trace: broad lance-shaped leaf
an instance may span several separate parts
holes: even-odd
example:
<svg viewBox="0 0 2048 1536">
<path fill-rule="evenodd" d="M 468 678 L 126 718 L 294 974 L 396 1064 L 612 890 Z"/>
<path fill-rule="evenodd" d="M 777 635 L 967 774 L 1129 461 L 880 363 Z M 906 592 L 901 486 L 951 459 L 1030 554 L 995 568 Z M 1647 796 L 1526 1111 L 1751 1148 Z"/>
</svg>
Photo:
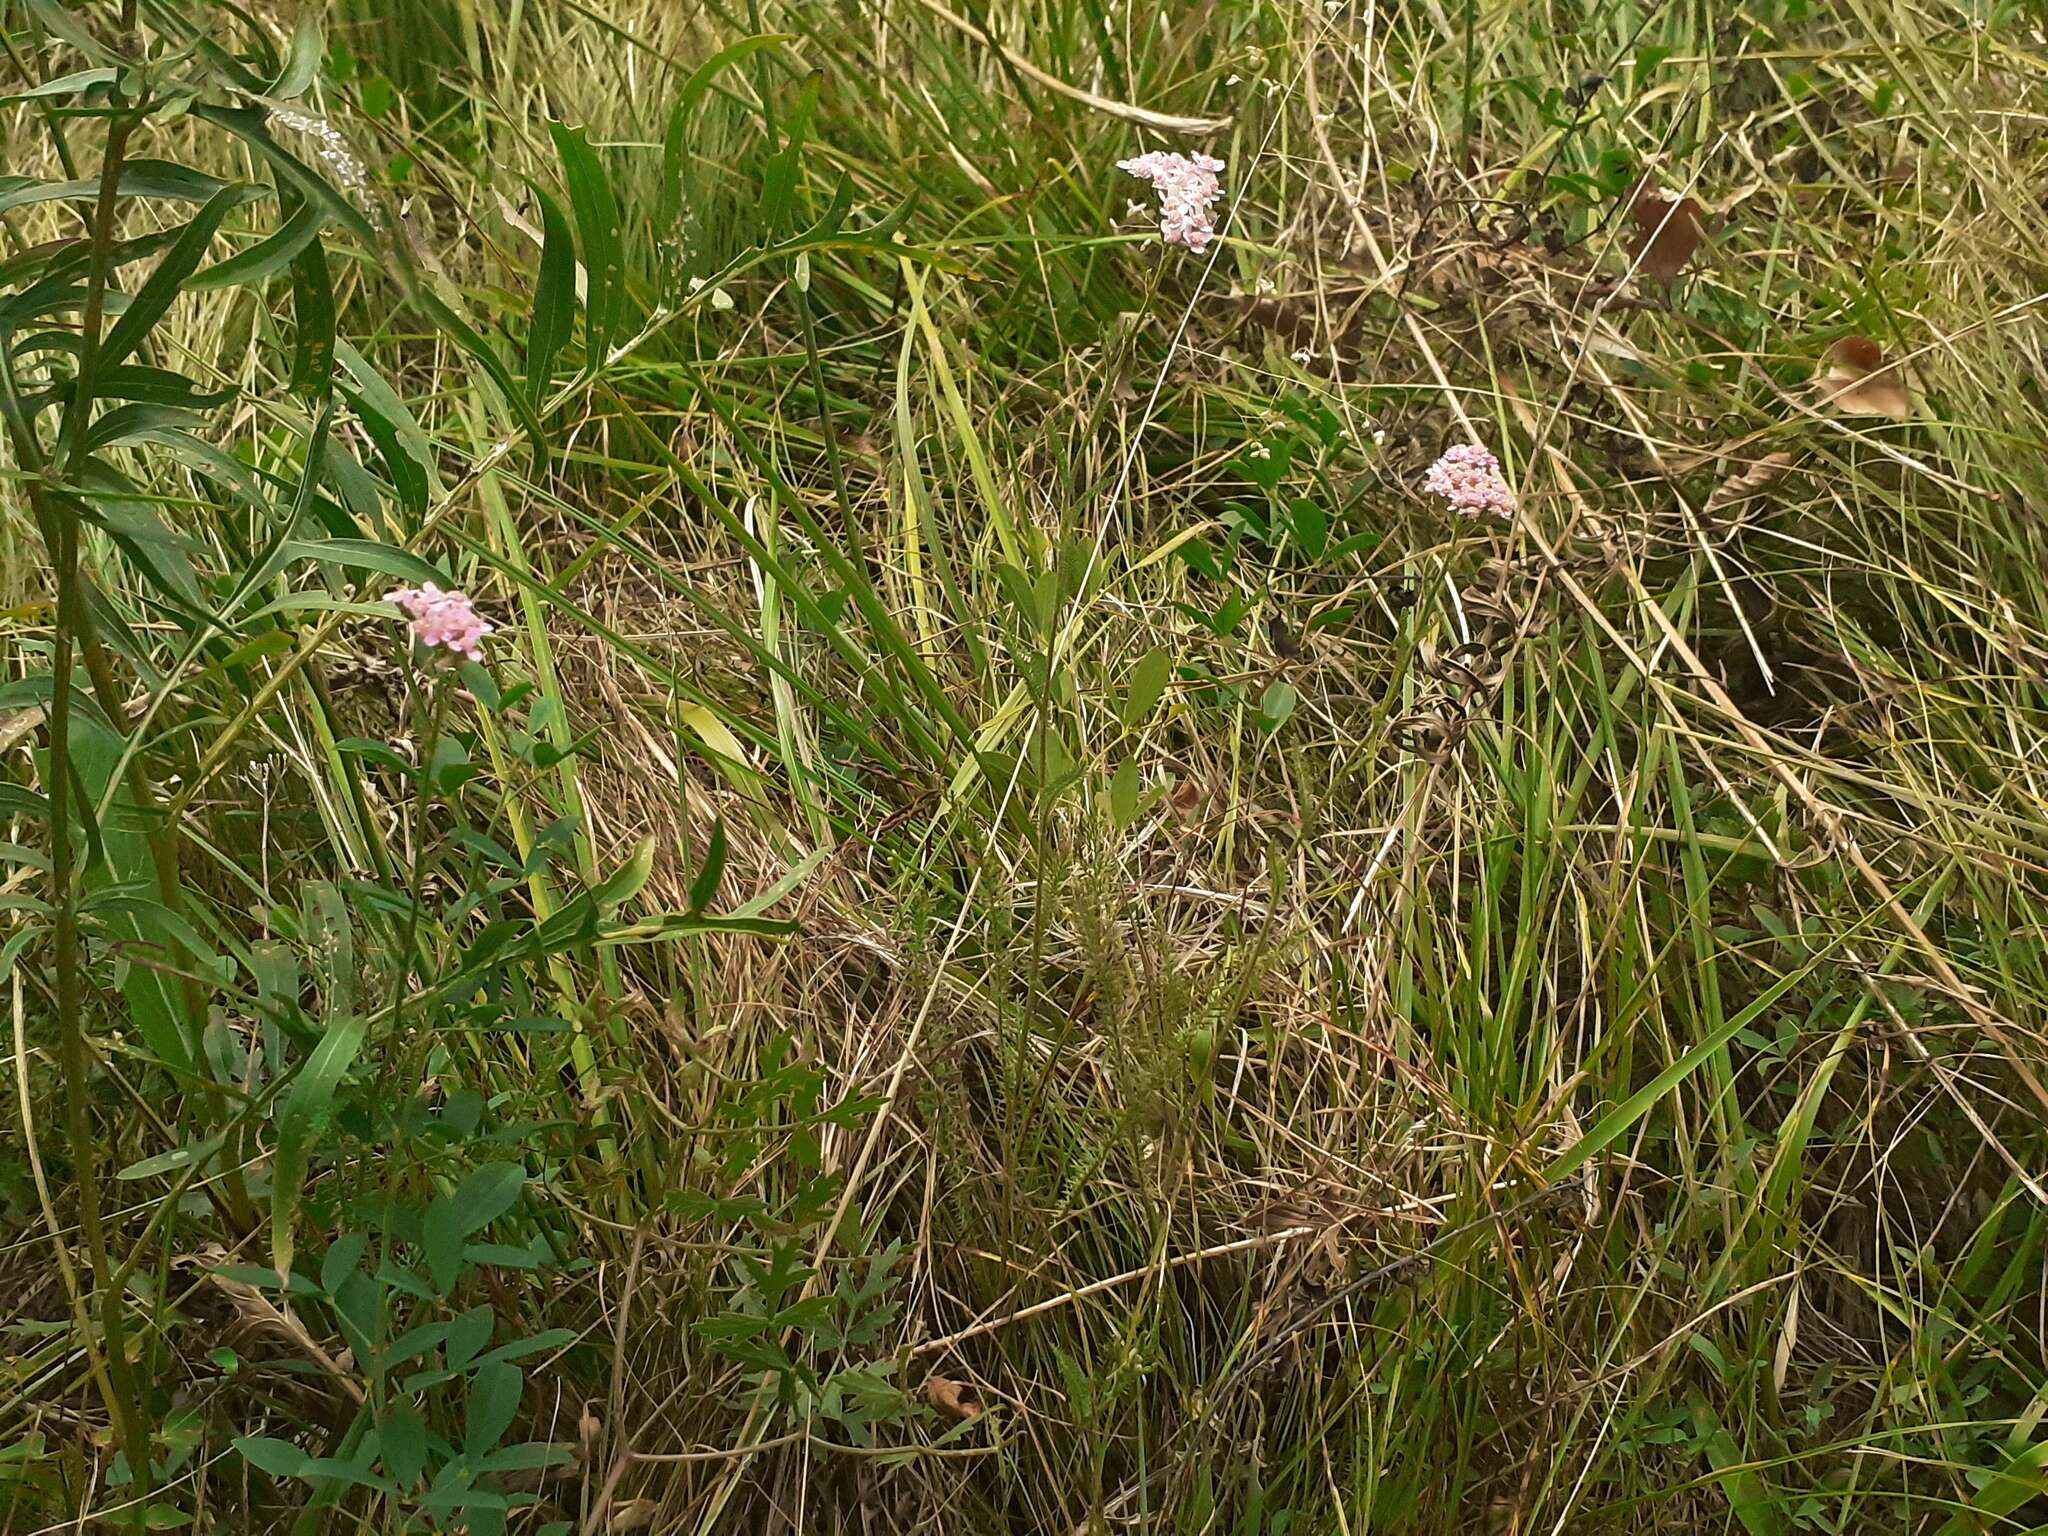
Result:
<svg viewBox="0 0 2048 1536">
<path fill-rule="evenodd" d="M 293 392 L 317 402 L 324 402 L 331 393 L 335 366 L 337 321 L 330 274 L 323 246 L 312 240 L 302 248 L 292 262 L 293 311 L 297 329 L 290 385 Z"/>
<path fill-rule="evenodd" d="M 358 1016 L 335 1021 L 311 1052 L 277 1116 L 272 1198 L 272 1232 L 273 1268 L 288 1282 L 295 1250 L 294 1224 L 307 1173 L 310 1151 L 331 1119 L 335 1097 L 364 1042 L 368 1020 Z"/>
<path fill-rule="evenodd" d="M 556 201 L 537 184 L 532 188 L 542 216 L 543 248 L 536 283 L 526 351 L 526 390 L 536 409 L 541 405 L 551 381 L 554 359 L 572 333 L 576 311 L 575 254 L 568 223 Z"/>
<path fill-rule="evenodd" d="M 141 901 L 131 893 L 158 891 L 160 876 L 148 836 L 131 822 L 138 811 L 120 767 L 126 739 L 98 712 L 77 718 L 71 745 L 72 765 L 86 805 L 108 804 L 110 813 L 98 835 L 103 856 L 85 874 L 85 901 L 99 913 L 95 923 L 118 939 L 154 946 L 169 936 L 204 953 L 204 946 L 190 926 L 153 901 Z M 121 999 L 145 1048 L 172 1069 L 191 1070 L 200 1058 L 199 1043 L 205 1024 L 205 996 L 192 997 L 181 982 L 158 965 L 129 965 L 120 979 Z M 90 695 L 76 691 L 74 705 Z"/>
<path fill-rule="evenodd" d="M 701 64 L 685 82 L 672 109 L 664 138 L 661 193 L 658 212 L 658 233 L 670 235 L 681 212 L 683 174 L 688 154 L 689 130 L 697 104 L 718 75 L 755 52 L 798 40 L 796 34 L 760 34 L 739 40 L 723 49 Z"/>
<path fill-rule="evenodd" d="M 559 153 L 581 244 L 584 270 L 587 366 L 594 367 L 601 363 L 621 310 L 623 267 L 617 202 L 603 164 L 589 143 L 584 130 L 553 121 L 548 128 Z"/>
<path fill-rule="evenodd" d="M 412 414 L 382 375 L 346 340 L 336 340 L 333 352 L 350 379 L 344 388 L 378 451 L 400 503 L 416 515 L 425 513 L 430 494 L 438 494 L 440 483 L 433 450 Z"/>
</svg>

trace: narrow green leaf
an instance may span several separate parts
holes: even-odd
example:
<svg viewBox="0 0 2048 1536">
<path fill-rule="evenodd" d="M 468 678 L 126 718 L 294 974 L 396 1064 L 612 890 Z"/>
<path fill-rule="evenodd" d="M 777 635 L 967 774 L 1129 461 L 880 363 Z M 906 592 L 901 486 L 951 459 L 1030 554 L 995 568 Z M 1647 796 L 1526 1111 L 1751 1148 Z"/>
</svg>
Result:
<svg viewBox="0 0 2048 1536">
<path fill-rule="evenodd" d="M 219 178 L 166 161 L 140 158 L 125 162 L 117 183 L 117 196 L 155 200 L 205 203 L 229 185 Z M 0 176 L 0 214 L 42 202 L 97 199 L 100 189 L 97 177 L 56 183 L 23 176 Z"/>
<path fill-rule="evenodd" d="M 716 896 L 728 854 L 727 836 L 723 818 L 715 820 L 708 840 L 704 859 L 688 890 L 688 911 L 692 916 L 706 911 Z"/>
<path fill-rule="evenodd" d="M 345 226 L 368 246 L 377 245 L 376 227 L 350 197 L 277 142 L 268 129 L 268 114 L 261 109 L 223 107 L 200 104 L 191 109 L 192 115 L 222 128 L 248 143 L 281 178 L 291 183 L 304 197 L 319 204 L 330 220 Z"/>
<path fill-rule="evenodd" d="M 189 222 L 103 340 L 100 361 L 106 366 L 118 365 L 132 353 L 171 306 L 191 274 L 196 271 L 222 221 L 231 208 L 255 195 L 253 188 L 230 184 L 218 190 Z"/>
<path fill-rule="evenodd" d="M 130 1181 L 153 1177 L 161 1174 L 177 1172 L 196 1163 L 200 1163 L 213 1156 L 223 1144 L 225 1138 L 215 1137 L 204 1142 L 173 1149 L 125 1166 L 116 1174 L 117 1179 Z"/>
<path fill-rule="evenodd" d="M 2048 1495 L 2048 1440 L 2030 1446 L 2013 1457 L 1977 1491 L 1966 1509 L 1956 1511 L 1941 1528 L 1937 1536 L 1971 1536 L 1998 1529 L 2006 1517 L 2025 1504 Z"/>
<path fill-rule="evenodd" d="M 337 340 L 334 354 L 349 376 L 348 394 L 366 430 L 376 444 L 400 503 L 416 514 L 425 512 L 430 493 L 439 491 L 439 478 L 433 451 L 419 425 L 389 384 L 347 340 Z"/>
<path fill-rule="evenodd" d="M 280 75 L 266 94 L 273 101 L 291 101 L 303 96 L 317 78 L 325 49 L 319 7 L 308 7 L 301 15 L 294 29 Z"/>
<path fill-rule="evenodd" d="M 446 574 L 421 558 L 395 546 L 363 539 L 331 538 L 327 539 L 285 540 L 280 551 L 286 562 L 310 561 L 381 573 L 410 581 L 443 584 L 450 580 Z"/>
<path fill-rule="evenodd" d="M 1553 1162 L 1546 1177 L 1552 1186 L 1573 1174 L 1591 1158 L 1626 1133 L 1652 1107 L 1723 1048 L 1811 973 L 1812 963 L 1781 976 L 1748 1005 L 1659 1073 L 1655 1078 L 1606 1115 Z M 1842 940 L 1838 939 L 1820 953 L 1830 955 Z"/>
<path fill-rule="evenodd" d="M 309 243 L 316 239 L 328 220 L 318 203 L 305 200 L 276 231 L 233 255 L 199 270 L 187 279 L 186 288 L 197 291 L 258 283 L 285 269 Z"/>
<path fill-rule="evenodd" d="M 760 205 L 764 243 L 774 239 L 782 229 L 792 200 L 800 168 L 801 154 L 811 119 L 816 107 L 823 78 L 822 70 L 813 70 L 807 76 L 800 91 L 798 102 L 787 123 L 785 144 L 770 160 L 764 172 L 762 197 Z"/>
<path fill-rule="evenodd" d="M 117 71 L 109 66 L 78 71 L 0 97 L 0 106 L 10 106 L 32 100 L 73 95 L 88 91 L 94 87 L 111 84 L 117 77 Z"/>
<path fill-rule="evenodd" d="M 433 292 L 423 287 L 414 286 L 410 299 L 427 313 L 487 375 L 531 439 L 536 452 L 545 453 L 545 437 L 541 422 L 528 396 L 517 384 L 506 365 L 480 333 Z"/>
</svg>

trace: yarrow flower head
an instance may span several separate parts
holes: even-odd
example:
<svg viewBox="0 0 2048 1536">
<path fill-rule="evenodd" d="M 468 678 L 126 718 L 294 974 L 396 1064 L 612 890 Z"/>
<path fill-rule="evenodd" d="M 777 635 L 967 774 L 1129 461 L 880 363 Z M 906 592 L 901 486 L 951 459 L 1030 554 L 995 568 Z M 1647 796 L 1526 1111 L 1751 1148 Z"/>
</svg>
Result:
<svg viewBox="0 0 2048 1536">
<path fill-rule="evenodd" d="M 1426 472 L 1425 489 L 1446 499 L 1454 510 L 1470 517 L 1493 515 L 1511 519 L 1519 503 L 1504 477 L 1495 454 L 1477 444 L 1463 444 L 1450 447 Z"/>
<path fill-rule="evenodd" d="M 1158 198 L 1161 235 L 1166 244 L 1179 244 L 1199 254 L 1217 233 L 1209 210 L 1222 193 L 1218 175 L 1224 168 L 1224 161 L 1199 152 L 1191 157 L 1175 152 L 1156 151 L 1118 162 L 1118 169 L 1151 182 Z"/>
<path fill-rule="evenodd" d="M 387 600 L 396 605 L 409 621 L 415 642 L 428 650 L 443 649 L 473 661 L 482 661 L 482 642 L 495 628 L 478 614 L 471 599 L 460 592 L 444 592 L 432 581 L 417 587 L 398 588 L 386 594 Z"/>
</svg>

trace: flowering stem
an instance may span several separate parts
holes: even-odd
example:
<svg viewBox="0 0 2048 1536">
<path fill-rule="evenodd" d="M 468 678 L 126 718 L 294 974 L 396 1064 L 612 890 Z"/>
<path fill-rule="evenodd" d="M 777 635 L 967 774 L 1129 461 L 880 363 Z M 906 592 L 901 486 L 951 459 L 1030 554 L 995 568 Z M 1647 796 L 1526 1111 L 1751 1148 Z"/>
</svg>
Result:
<svg viewBox="0 0 2048 1536">
<path fill-rule="evenodd" d="M 394 972 L 391 1003 L 388 1011 L 391 1024 L 396 1027 L 408 988 L 408 983 L 415 960 L 424 894 L 422 888 L 428 861 L 428 823 L 436 795 L 434 762 L 447 713 L 447 690 L 444 679 L 430 676 L 428 683 L 432 693 L 420 747 L 418 789 L 415 796 L 406 926 L 399 961 Z"/>
</svg>

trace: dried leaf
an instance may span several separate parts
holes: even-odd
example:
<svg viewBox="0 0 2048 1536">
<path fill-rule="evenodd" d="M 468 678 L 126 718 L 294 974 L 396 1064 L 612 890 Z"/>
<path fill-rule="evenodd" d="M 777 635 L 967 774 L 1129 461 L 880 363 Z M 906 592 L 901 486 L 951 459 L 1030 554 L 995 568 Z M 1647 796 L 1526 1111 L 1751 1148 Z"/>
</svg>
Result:
<svg viewBox="0 0 2048 1536">
<path fill-rule="evenodd" d="M 1904 418 L 1911 414 L 1911 402 L 1896 364 L 1887 364 L 1880 344 L 1867 337 L 1853 334 L 1836 341 L 1826 353 L 1827 368 L 1820 380 L 1822 399 L 1848 414 Z"/>
<path fill-rule="evenodd" d="M 923 1393 L 927 1401 L 934 1407 L 958 1420 L 968 1420 L 979 1416 L 984 1408 L 972 1387 L 935 1374 L 925 1380 L 923 1387 Z"/>
<path fill-rule="evenodd" d="M 1707 235 L 1705 215 L 1700 203 L 1691 198 L 1677 198 L 1659 188 L 1654 178 L 1646 174 L 1630 195 L 1628 214 L 1636 229 L 1631 253 L 1640 270 L 1668 285 L 1683 271 Z"/>
<path fill-rule="evenodd" d="M 612 1506 L 607 1527 L 611 1532 L 627 1532 L 646 1529 L 652 1525 L 658 1511 L 658 1501 L 651 1498 L 635 1498 L 617 1503 Z"/>
<path fill-rule="evenodd" d="M 1704 512 L 1710 516 L 1717 514 L 1756 495 L 1782 475 L 1795 460 L 1791 452 L 1779 451 L 1768 454 L 1733 473 L 1716 487 L 1705 503 Z"/>
<path fill-rule="evenodd" d="M 1190 778 L 1176 783 L 1169 797 L 1169 804 L 1176 818 L 1185 821 L 1193 819 L 1202 808 L 1205 797 L 1200 785 L 1194 779 Z"/>
<path fill-rule="evenodd" d="M 589 1406 L 585 1406 L 578 1424 L 578 1460 L 590 1463 L 596 1455 L 603 1433 L 602 1421 Z"/>
<path fill-rule="evenodd" d="M 1305 653 L 1284 618 L 1275 612 L 1268 620 L 1268 638 L 1274 653 L 1284 660 L 1300 660 Z"/>
</svg>

